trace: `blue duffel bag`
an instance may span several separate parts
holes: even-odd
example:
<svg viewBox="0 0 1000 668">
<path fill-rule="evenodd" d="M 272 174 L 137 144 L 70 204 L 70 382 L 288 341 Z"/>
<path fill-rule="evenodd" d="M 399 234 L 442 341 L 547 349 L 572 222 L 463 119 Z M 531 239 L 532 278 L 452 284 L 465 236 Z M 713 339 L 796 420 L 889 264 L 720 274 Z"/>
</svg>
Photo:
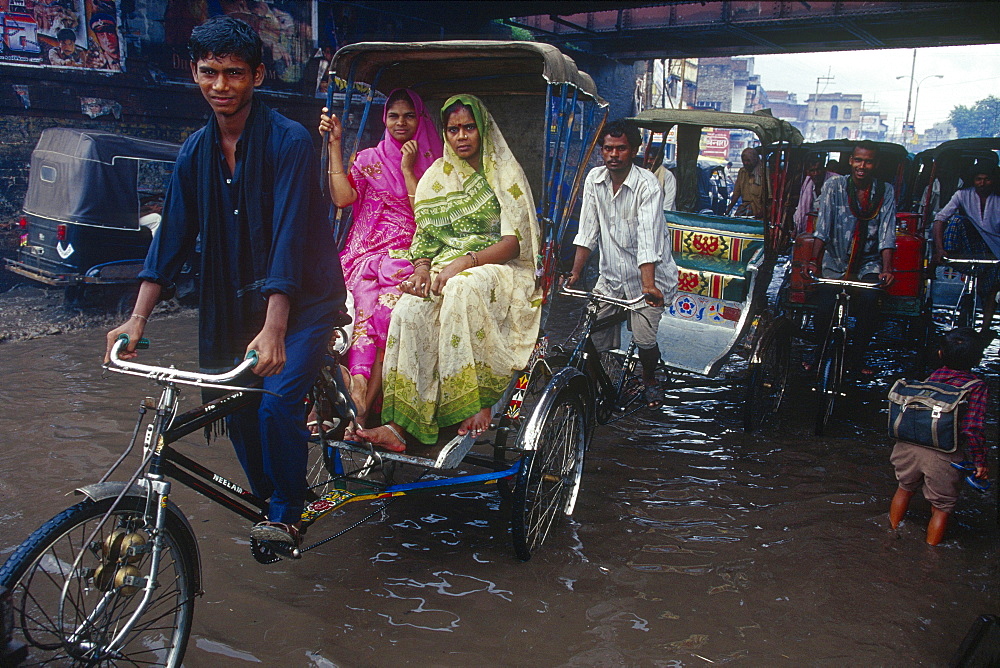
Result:
<svg viewBox="0 0 1000 668">
<path fill-rule="evenodd" d="M 961 419 L 968 401 L 967 396 L 976 384 L 984 381 L 978 379 L 970 380 L 960 387 L 943 382 L 921 381 L 909 381 L 902 379 L 895 382 L 888 394 L 889 404 L 888 430 L 891 438 L 950 453 L 958 450 Z"/>
</svg>

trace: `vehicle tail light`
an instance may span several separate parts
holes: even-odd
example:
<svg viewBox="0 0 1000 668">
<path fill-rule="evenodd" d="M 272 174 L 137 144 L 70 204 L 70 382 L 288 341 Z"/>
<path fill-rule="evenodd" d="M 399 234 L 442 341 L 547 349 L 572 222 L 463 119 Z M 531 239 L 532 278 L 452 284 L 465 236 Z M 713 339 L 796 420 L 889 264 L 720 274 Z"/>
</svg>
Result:
<svg viewBox="0 0 1000 668">
<path fill-rule="evenodd" d="M 27 221 L 26 217 L 21 217 L 18 222 L 18 225 L 20 229 L 27 229 L 28 225 L 28 221 Z"/>
<path fill-rule="evenodd" d="M 57 239 L 60 241 L 65 241 L 67 236 L 67 227 L 64 223 L 57 226 Z"/>
</svg>

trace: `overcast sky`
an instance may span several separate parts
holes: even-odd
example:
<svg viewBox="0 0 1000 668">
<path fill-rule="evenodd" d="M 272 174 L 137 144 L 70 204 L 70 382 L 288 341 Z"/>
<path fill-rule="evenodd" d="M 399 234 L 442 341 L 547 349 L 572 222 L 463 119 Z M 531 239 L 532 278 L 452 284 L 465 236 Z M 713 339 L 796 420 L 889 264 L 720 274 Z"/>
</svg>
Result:
<svg viewBox="0 0 1000 668">
<path fill-rule="evenodd" d="M 856 51 L 754 56 L 754 72 L 761 75 L 761 82 L 765 90 L 786 90 L 797 93 L 800 104 L 817 91 L 817 77 L 831 75 L 834 81 L 819 83 L 819 92 L 862 93 L 865 109 L 876 109 L 887 114 L 890 131 L 898 131 L 906 112 L 909 81 L 913 59 L 913 49 L 892 49 L 872 51 Z M 989 95 L 1000 96 L 1000 44 L 987 45 L 923 48 L 917 49 L 914 91 L 912 96 L 917 97 L 916 84 L 921 82 L 915 117 L 918 134 L 938 122 L 945 121 L 954 106 L 962 104 L 969 106 Z M 925 77 L 937 74 L 943 75 L 942 79 Z"/>
</svg>

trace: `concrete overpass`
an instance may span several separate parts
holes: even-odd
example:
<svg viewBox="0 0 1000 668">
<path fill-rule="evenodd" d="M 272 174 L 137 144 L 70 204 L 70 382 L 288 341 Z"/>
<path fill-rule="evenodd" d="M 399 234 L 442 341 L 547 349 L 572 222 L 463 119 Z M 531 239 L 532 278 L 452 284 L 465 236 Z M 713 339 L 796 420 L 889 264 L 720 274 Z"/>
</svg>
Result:
<svg viewBox="0 0 1000 668">
<path fill-rule="evenodd" d="M 749 2 L 733 1 L 671 2 L 443 2 L 418 0 L 392 5 L 393 12 L 439 26 L 435 40 L 485 34 L 487 24 L 494 20 L 516 29 L 529 31 L 536 40 L 552 43 L 571 52 L 577 50 L 625 61 L 672 57 L 698 57 L 956 45 L 1000 42 L 1000 2 Z M 389 3 L 365 2 L 356 4 L 377 11 L 388 9 Z"/>
</svg>

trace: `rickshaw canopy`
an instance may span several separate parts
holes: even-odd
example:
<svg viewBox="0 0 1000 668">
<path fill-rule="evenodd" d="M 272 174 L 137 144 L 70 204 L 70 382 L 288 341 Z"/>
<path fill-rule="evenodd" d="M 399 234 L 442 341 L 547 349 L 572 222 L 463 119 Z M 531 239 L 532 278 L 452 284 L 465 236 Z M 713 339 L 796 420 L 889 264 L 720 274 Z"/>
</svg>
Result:
<svg viewBox="0 0 1000 668">
<path fill-rule="evenodd" d="M 450 41 L 402 43 L 386 42 L 365 42 L 345 46 L 336 53 L 329 70 L 351 81 L 368 83 L 384 94 L 396 88 L 412 88 L 428 99 L 446 98 L 453 94 L 455 81 L 462 81 L 462 92 L 478 95 L 515 94 L 545 94 L 549 84 L 569 83 L 602 106 L 607 104 L 598 94 L 592 78 L 578 69 L 574 61 L 554 46 L 542 43 L 515 41 L 460 40 Z"/>
<path fill-rule="evenodd" d="M 921 161 L 926 158 L 936 158 L 944 154 L 953 152 L 964 154 L 980 155 L 989 152 L 1000 151 L 1000 137 L 980 137 L 976 138 L 963 138 L 946 141 L 936 147 L 920 152 L 917 157 Z"/>
<path fill-rule="evenodd" d="M 137 190 L 139 161 L 175 162 L 180 146 L 172 143 L 135 138 L 102 132 L 67 128 L 50 128 L 43 131 L 31 157 L 29 185 L 24 204 L 24 212 L 60 222 L 138 230 L 139 194 Z"/>
<path fill-rule="evenodd" d="M 919 199 L 919 209 L 924 214 L 925 224 L 929 224 L 939 207 L 949 200 L 959 187 L 969 187 L 967 170 L 977 163 L 984 162 L 995 167 L 1000 159 L 1000 137 L 980 137 L 976 138 L 964 138 L 947 141 L 933 148 L 920 152 L 916 157 L 916 168 L 913 180 L 913 192 Z"/>
<path fill-rule="evenodd" d="M 764 145 L 782 141 L 797 144 L 802 143 L 803 138 L 799 130 L 786 121 L 775 118 L 769 114 L 757 113 L 751 114 L 694 109 L 647 109 L 628 119 L 639 127 L 657 132 L 668 132 L 675 125 L 738 129 L 753 131 Z"/>
<path fill-rule="evenodd" d="M 843 139 L 834 139 L 832 140 L 825 140 L 818 142 L 803 144 L 802 148 L 812 153 L 838 153 L 852 152 L 859 141 Z M 876 145 L 880 155 L 890 157 L 895 161 L 899 161 L 907 158 L 910 154 L 904 146 L 895 143 L 874 141 L 872 143 Z"/>
</svg>

